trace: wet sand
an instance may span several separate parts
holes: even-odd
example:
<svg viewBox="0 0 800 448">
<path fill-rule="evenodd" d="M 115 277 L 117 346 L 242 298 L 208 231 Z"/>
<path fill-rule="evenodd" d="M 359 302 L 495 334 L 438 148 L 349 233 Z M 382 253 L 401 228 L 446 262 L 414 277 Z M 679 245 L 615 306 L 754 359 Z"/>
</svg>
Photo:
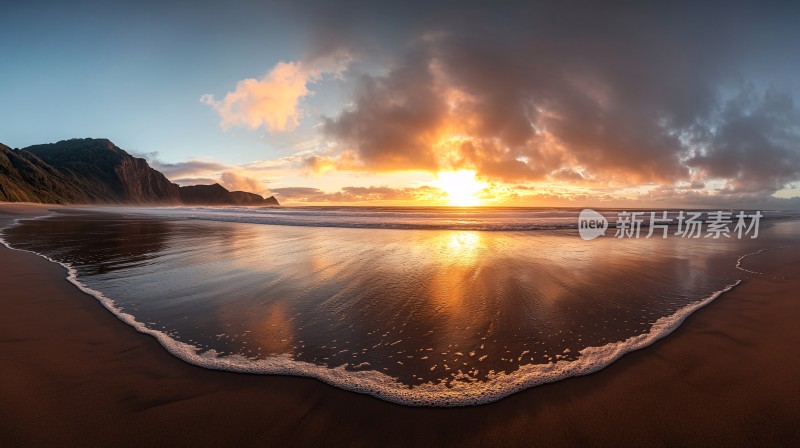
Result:
<svg viewBox="0 0 800 448">
<path fill-rule="evenodd" d="M 691 317 L 671 335 L 648 348 L 628 355 L 596 374 L 534 388 L 485 406 L 453 409 L 409 408 L 333 388 L 312 379 L 238 374 L 203 369 L 174 359 L 151 337 L 139 334 L 65 280 L 66 270 L 35 255 L 0 247 L 0 382 L 0 446 L 104 445 L 139 446 L 146 444 L 205 445 L 338 445 L 359 446 L 429 444 L 446 445 L 604 445 L 615 444 L 656 446 L 691 445 L 789 445 L 800 442 L 800 395 L 797 321 L 800 316 L 800 253 L 794 248 L 761 253 L 745 260 L 760 272 Z M 44 207 L 0 205 L 0 226 L 21 214 L 42 214 Z"/>
</svg>

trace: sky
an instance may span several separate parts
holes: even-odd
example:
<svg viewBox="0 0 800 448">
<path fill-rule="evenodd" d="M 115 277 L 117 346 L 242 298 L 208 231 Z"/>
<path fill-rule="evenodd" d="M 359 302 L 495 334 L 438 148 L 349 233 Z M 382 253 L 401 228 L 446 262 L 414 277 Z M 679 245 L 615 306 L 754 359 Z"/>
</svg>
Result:
<svg viewBox="0 0 800 448">
<path fill-rule="evenodd" d="M 796 103 L 800 85 L 800 5 L 787 2 L 503 2 L 358 2 L 348 1 L 246 2 L 43 2 L 4 1 L 0 23 L 0 142 L 17 148 L 71 138 L 108 138 L 182 185 L 219 183 L 228 188 L 275 196 L 284 204 L 351 204 L 800 208 L 800 111 Z"/>
</svg>

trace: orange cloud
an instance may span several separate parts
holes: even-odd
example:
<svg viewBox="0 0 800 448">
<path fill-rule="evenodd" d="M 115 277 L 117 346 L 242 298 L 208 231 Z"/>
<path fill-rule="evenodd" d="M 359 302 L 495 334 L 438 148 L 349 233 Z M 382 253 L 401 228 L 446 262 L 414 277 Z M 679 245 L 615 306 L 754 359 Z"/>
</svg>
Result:
<svg viewBox="0 0 800 448">
<path fill-rule="evenodd" d="M 271 133 L 293 131 L 299 124 L 302 113 L 299 103 L 301 99 L 313 93 L 308 88 L 309 84 L 319 81 L 325 73 L 339 74 L 344 70 L 351 59 L 347 53 L 339 52 L 324 58 L 317 59 L 309 63 L 303 61 L 291 62 L 279 62 L 260 79 L 245 79 L 238 82 L 236 88 L 228 93 L 220 100 L 209 94 L 203 95 L 200 100 L 214 108 L 221 117 L 220 124 L 225 131 L 238 125 L 251 129 L 263 127 Z"/>
<path fill-rule="evenodd" d="M 276 195 L 282 203 L 327 203 L 331 202 L 342 203 L 444 203 L 445 193 L 440 188 L 429 186 L 394 188 L 386 186 L 372 186 L 368 187 L 345 187 L 338 191 L 329 193 L 316 188 L 302 187 L 273 188 L 272 193 Z"/>
<path fill-rule="evenodd" d="M 220 174 L 220 184 L 230 191 L 243 191 L 261 194 L 265 194 L 268 190 L 261 181 L 254 178 L 245 176 L 232 171 L 226 171 Z"/>
<path fill-rule="evenodd" d="M 264 126 L 271 133 L 290 131 L 298 127 L 301 112 L 298 106 L 299 100 L 309 94 L 307 83 L 319 76 L 318 72 L 310 71 L 298 62 L 279 62 L 262 79 L 245 79 L 238 82 L 235 90 L 227 93 L 223 99 L 218 101 L 211 94 L 201 97 L 202 102 L 212 106 L 220 115 L 222 128 L 226 130 L 234 126 L 243 126 L 254 129 Z"/>
</svg>

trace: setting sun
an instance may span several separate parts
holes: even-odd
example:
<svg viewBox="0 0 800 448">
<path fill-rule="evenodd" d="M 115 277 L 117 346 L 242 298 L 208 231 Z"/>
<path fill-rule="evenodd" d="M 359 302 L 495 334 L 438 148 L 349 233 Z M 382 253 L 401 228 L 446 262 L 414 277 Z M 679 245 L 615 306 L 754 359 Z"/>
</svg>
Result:
<svg viewBox="0 0 800 448">
<path fill-rule="evenodd" d="M 476 196 L 482 189 L 486 187 L 485 183 L 475 179 L 475 172 L 470 170 L 460 170 L 453 172 L 438 172 L 438 180 L 433 184 L 442 189 L 447 195 L 447 199 L 448 205 L 455 206 L 475 206 L 480 205 L 480 199 Z"/>
</svg>

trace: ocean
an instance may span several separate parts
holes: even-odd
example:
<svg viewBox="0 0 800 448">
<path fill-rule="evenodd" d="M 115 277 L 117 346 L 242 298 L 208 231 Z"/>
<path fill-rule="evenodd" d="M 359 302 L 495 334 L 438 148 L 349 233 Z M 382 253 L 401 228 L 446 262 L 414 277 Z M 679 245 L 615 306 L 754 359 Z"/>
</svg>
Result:
<svg viewBox="0 0 800 448">
<path fill-rule="evenodd" d="M 396 403 L 419 406 L 456 406 L 487 403 L 533 386 L 598 371 L 630 351 L 640 349 L 669 334 L 694 311 L 716 299 L 755 272 L 747 269 L 746 255 L 783 246 L 800 231 L 796 214 L 765 211 L 758 238 L 680 238 L 671 228 L 669 238 L 614 238 L 613 228 L 604 236 L 587 242 L 578 236 L 578 209 L 502 208 L 348 207 L 204 208 L 130 208 L 62 209 L 46 217 L 22 220 L 2 231 L 3 242 L 11 248 L 35 252 L 69 268 L 69 279 L 138 331 L 154 336 L 172 354 L 187 362 L 209 368 L 257 374 L 280 374 L 312 377 L 343 389 L 367 394 Z M 622 210 L 599 210 L 611 220 Z"/>
</svg>

